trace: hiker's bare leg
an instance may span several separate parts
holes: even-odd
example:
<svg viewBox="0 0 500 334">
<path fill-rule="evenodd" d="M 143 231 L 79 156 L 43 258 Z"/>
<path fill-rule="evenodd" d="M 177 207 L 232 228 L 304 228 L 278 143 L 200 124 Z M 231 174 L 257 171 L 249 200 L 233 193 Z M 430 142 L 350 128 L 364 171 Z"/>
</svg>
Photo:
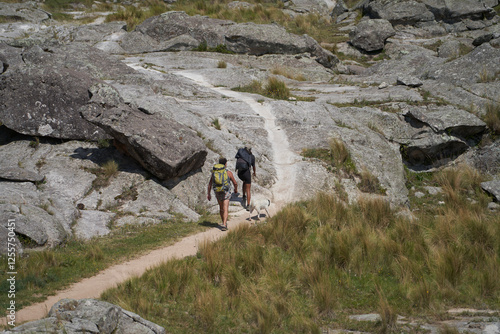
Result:
<svg viewBox="0 0 500 334">
<path fill-rule="evenodd" d="M 228 215 L 229 209 L 229 199 L 223 201 L 223 209 L 224 207 L 222 214 L 221 212 L 222 221 L 223 219 L 223 224 L 226 228 L 227 226 Z"/>
<path fill-rule="evenodd" d="M 224 201 L 217 199 L 219 206 L 219 211 L 221 219 L 224 225 L 224 209 L 225 201 Z M 227 221 L 227 218 L 226 219 Z"/>
<path fill-rule="evenodd" d="M 244 182 L 243 189 L 245 196 L 246 194 L 247 205 L 250 205 L 251 193 L 250 195 L 251 184 L 245 183 Z"/>
</svg>

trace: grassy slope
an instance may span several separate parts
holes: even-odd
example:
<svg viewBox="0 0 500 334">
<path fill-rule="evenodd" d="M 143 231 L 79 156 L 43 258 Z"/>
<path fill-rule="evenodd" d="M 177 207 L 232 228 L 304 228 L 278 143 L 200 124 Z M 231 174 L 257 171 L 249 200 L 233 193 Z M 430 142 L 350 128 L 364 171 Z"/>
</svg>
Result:
<svg viewBox="0 0 500 334">
<path fill-rule="evenodd" d="M 312 200 L 289 205 L 265 224 L 255 227 L 243 227 L 231 232 L 224 240 L 203 247 L 197 256 L 170 262 L 149 271 L 140 278 L 129 281 L 105 293 L 102 297 L 165 327 L 169 333 L 187 333 L 208 331 L 212 333 L 245 332 L 279 333 L 302 332 L 320 332 L 321 325 L 354 330 L 385 331 L 396 328 L 395 314 L 437 316 L 448 307 L 461 306 L 500 309 L 500 217 L 488 211 L 486 206 L 489 201 L 478 187 L 482 177 L 471 169 L 464 167 L 426 176 L 408 175 L 419 191 L 425 184 L 442 187 L 443 192 L 425 201 L 414 199 L 414 220 L 393 210 L 384 201 L 374 200 L 362 201 L 356 205 L 346 206 L 332 195 L 320 194 Z M 348 314 L 379 312 L 383 321 L 370 325 L 355 323 L 348 320 Z"/>
</svg>

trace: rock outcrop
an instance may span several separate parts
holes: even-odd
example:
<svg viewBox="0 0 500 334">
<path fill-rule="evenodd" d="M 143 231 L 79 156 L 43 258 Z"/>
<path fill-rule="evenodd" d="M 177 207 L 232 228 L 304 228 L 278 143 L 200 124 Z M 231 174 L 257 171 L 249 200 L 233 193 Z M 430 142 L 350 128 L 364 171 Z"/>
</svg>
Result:
<svg viewBox="0 0 500 334">
<path fill-rule="evenodd" d="M 396 33 L 390 22 L 384 19 L 371 19 L 360 22 L 349 34 L 351 44 L 358 48 L 369 52 L 384 49 L 385 41 Z"/>
<path fill-rule="evenodd" d="M 500 202 L 500 180 L 493 180 L 495 181 L 490 181 L 481 183 L 481 187 L 487 192 L 493 196 L 496 202 Z"/>
<path fill-rule="evenodd" d="M 49 312 L 47 317 L 43 319 L 27 323 L 2 332 L 3 334 L 18 333 L 35 333 L 42 332 L 74 334 L 79 333 L 95 333 L 106 334 L 117 333 L 156 334 L 165 334 L 165 328 L 146 320 L 134 313 L 125 310 L 115 305 L 102 301 L 91 299 L 83 299 L 79 300 L 69 299 L 62 299 L 53 306 Z"/>
<path fill-rule="evenodd" d="M 126 153 L 135 159 L 147 170 L 160 179 L 167 179 L 182 176 L 203 166 L 207 153 L 204 143 L 193 130 L 171 119 L 166 119 L 159 115 L 150 115 L 140 110 L 135 109 L 120 102 L 119 94 L 106 85 L 101 85 L 90 90 L 94 92 L 91 99 L 91 103 L 80 110 L 84 118 L 102 128 L 115 139 Z"/>
<path fill-rule="evenodd" d="M 497 0 L 486 1 L 480 0 L 424 0 L 420 1 L 410 0 L 375 0 L 368 3 L 364 8 L 364 13 L 372 18 L 377 18 L 386 19 L 394 24 L 412 25 L 425 22 L 439 21 L 443 21 L 447 23 L 454 23 L 465 19 L 478 20 L 489 19 L 493 18 L 496 14 L 493 7 L 499 4 Z"/>
<path fill-rule="evenodd" d="M 405 24 L 412 25 L 421 22 L 430 21 L 434 20 L 434 16 L 424 3 L 411 0 L 412 1 L 392 1 L 376 0 L 378 1 L 373 1 L 368 4 L 365 9 L 367 15 L 374 19 L 385 19 L 394 25 L 399 24 Z"/>
<path fill-rule="evenodd" d="M 4 17 L 9 19 L 11 21 L 24 21 L 38 23 L 48 20 L 53 16 L 50 13 L 39 8 L 36 4 L 32 2 L 14 3 L 4 2 L 0 2 L 0 17 Z"/>
<path fill-rule="evenodd" d="M 317 42 L 306 36 L 300 36 L 289 33 L 282 27 L 278 25 L 266 25 L 250 23 L 244 23 L 238 24 L 232 21 L 212 19 L 200 16 L 190 16 L 183 12 L 168 12 L 161 15 L 150 18 L 137 27 L 134 32 L 127 35 L 121 43 L 121 47 L 128 53 L 134 53 L 168 51 L 191 50 L 202 46 L 210 48 L 225 47 L 228 51 L 240 54 L 260 55 L 269 54 L 294 54 L 309 53 L 320 60 L 321 64 L 329 68 L 334 67 L 338 62 L 338 58 L 330 52 L 322 48 Z"/>
<path fill-rule="evenodd" d="M 26 49 L 20 54 L 22 62 L 15 61 L 15 52 L 7 47 L 0 49 L 0 54 L 6 50 L 7 68 L 0 78 L 0 121 L 9 128 L 23 134 L 37 136 L 44 136 L 63 139 L 95 140 L 109 138 L 103 130 L 83 119 L 77 110 L 89 101 L 89 88 L 95 83 L 100 81 L 98 77 L 112 72 L 116 75 L 130 73 L 130 69 L 126 67 L 121 67 L 115 62 L 103 59 L 104 54 L 99 50 L 84 50 L 80 47 L 48 47 L 43 49 L 37 45 Z"/>
<path fill-rule="evenodd" d="M 34 68 L 20 68 L 9 70 L 0 77 L 0 119 L 5 126 L 23 134 L 37 136 L 44 136 L 63 139 L 98 140 L 107 137 L 101 129 L 82 118 L 78 112 L 79 108 L 88 102 L 88 89 L 95 81 L 85 73 L 66 68 L 56 68 L 38 67 Z M 37 89 L 33 89 L 36 82 Z"/>
</svg>

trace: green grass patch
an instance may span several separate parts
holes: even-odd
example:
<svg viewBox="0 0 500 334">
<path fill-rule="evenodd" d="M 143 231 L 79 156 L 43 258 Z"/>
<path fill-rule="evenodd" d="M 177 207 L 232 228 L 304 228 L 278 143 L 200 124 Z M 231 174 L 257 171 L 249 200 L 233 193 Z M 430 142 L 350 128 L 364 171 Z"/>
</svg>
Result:
<svg viewBox="0 0 500 334">
<path fill-rule="evenodd" d="M 359 173 L 352 159 L 349 151 L 343 142 L 338 139 L 331 139 L 329 145 L 329 149 L 324 149 L 320 148 L 306 149 L 302 149 L 302 156 L 306 158 L 316 158 L 326 163 L 327 167 L 330 171 L 334 171 L 338 173 L 343 177 L 352 177 L 357 176 L 360 180 L 357 186 L 362 192 L 385 195 L 387 191 L 382 187 L 378 178 L 365 169 L 360 172 Z"/>
<path fill-rule="evenodd" d="M 135 29 L 135 27 L 147 19 L 151 17 L 156 16 L 168 11 L 168 7 L 163 1 L 157 0 L 147 0 L 141 2 L 141 6 L 137 7 L 132 5 L 126 6 L 125 5 L 125 9 L 119 10 L 118 12 L 111 14 L 106 17 L 106 22 L 119 21 L 125 21 L 127 25 L 127 30 L 131 31 Z"/>
<path fill-rule="evenodd" d="M 350 152 L 345 145 L 340 139 L 332 139 L 329 143 L 329 148 L 325 149 L 303 149 L 301 155 L 307 158 L 316 158 L 321 160 L 327 164 L 327 166 L 334 168 L 338 172 L 348 176 L 353 176 L 358 174 L 354 163 L 351 158 Z"/>
<path fill-rule="evenodd" d="M 212 121 L 212 125 L 218 130 L 221 130 L 221 126 L 218 118 L 216 118 Z"/>
<path fill-rule="evenodd" d="M 277 99 L 288 100 L 291 96 L 289 89 L 284 82 L 280 80 L 275 77 L 270 77 L 264 86 L 259 80 L 253 80 L 249 85 L 245 86 L 239 86 L 233 89 L 233 90 L 242 92 L 246 92 L 255 94 L 259 94 L 270 98 Z M 301 97 L 293 97 L 298 101 Z"/>
<path fill-rule="evenodd" d="M 41 251 L 29 251 L 23 255 L 16 257 L 16 305 L 18 309 L 43 300 L 48 296 L 65 287 L 84 278 L 89 277 L 110 266 L 143 254 L 150 250 L 171 244 L 177 240 L 190 234 L 204 230 L 215 218 L 207 218 L 200 223 L 187 223 L 182 221 L 166 220 L 159 224 L 150 224 L 139 226 L 129 225 L 113 230 L 111 234 L 105 237 L 94 238 L 90 241 L 82 241 L 72 240 L 58 247 Z M 7 283 L 5 276 L 8 271 L 7 260 L 3 257 L 2 264 L 0 288 L 4 291 L 8 291 Z M 9 301 L 6 294 L 1 294 L 0 299 L 0 307 L 7 308 Z"/>
<path fill-rule="evenodd" d="M 21 17 L 15 16 L 6 16 L 0 15 L 0 24 L 6 23 L 10 23 L 19 22 L 23 20 Z"/>
<path fill-rule="evenodd" d="M 149 271 L 140 278 L 130 280 L 103 293 L 103 299 L 132 311 L 166 328 L 169 333 L 215 332 L 278 333 L 319 332 L 326 327 L 374 332 L 407 332 L 395 322 L 396 315 L 411 316 L 439 315 L 445 308 L 461 306 L 498 309 L 500 305 L 500 218 L 483 207 L 479 209 L 469 202 L 457 208 L 451 199 L 430 216 L 416 210 L 416 220 L 410 220 L 394 211 L 386 201 L 366 199 L 349 206 L 329 194 L 319 194 L 311 200 L 288 205 L 265 223 L 252 227 L 245 225 L 232 229 L 222 241 L 202 244 L 196 257 L 171 261 Z M 377 323 L 355 323 L 347 319 L 349 314 L 378 312 L 383 320 Z M 469 186 L 469 190 L 476 190 L 476 178 L 466 170 L 448 172 L 465 181 L 458 188 Z M 436 176 L 436 181 L 443 187 L 447 184 L 457 185 L 455 176 Z"/>
<path fill-rule="evenodd" d="M 268 83 L 265 85 L 264 90 L 265 95 L 271 98 L 278 99 L 287 100 L 290 96 L 290 91 L 289 89 L 283 81 L 281 81 L 275 77 L 271 77 L 270 79 L 269 77 Z"/>
<path fill-rule="evenodd" d="M 111 159 L 99 167 L 93 168 L 85 168 L 83 169 L 97 176 L 92 183 L 92 188 L 88 191 L 97 190 L 105 187 L 109 185 L 113 177 L 118 173 L 119 167 L 118 163 L 117 163 Z"/>
<path fill-rule="evenodd" d="M 82 5 L 86 8 L 91 8 L 91 7 L 94 2 L 95 1 L 89 0 L 45 0 L 43 4 L 44 8 L 45 9 L 50 12 L 55 12 L 67 10 L 72 9 L 74 4 Z"/>
</svg>

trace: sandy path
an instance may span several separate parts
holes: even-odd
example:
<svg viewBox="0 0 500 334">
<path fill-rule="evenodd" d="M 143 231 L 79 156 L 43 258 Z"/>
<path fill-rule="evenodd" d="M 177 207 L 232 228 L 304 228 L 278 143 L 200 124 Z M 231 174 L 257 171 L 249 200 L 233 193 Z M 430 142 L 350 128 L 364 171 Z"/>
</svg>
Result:
<svg viewBox="0 0 500 334">
<path fill-rule="evenodd" d="M 145 255 L 129 261 L 112 266 L 92 277 L 86 278 L 59 292 L 55 295 L 49 297 L 43 302 L 31 305 L 16 312 L 16 325 L 29 321 L 40 319 L 46 316 L 51 307 L 58 301 L 64 298 L 78 299 L 87 298 L 99 298 L 103 291 L 116 286 L 129 278 L 142 275 L 148 269 L 154 267 L 167 260 L 195 255 L 200 245 L 207 240 L 215 241 L 228 233 L 215 228 L 204 232 L 189 236 L 170 246 L 155 250 Z M 184 71 L 175 73 L 193 80 L 198 84 L 207 87 L 225 95 L 246 103 L 265 120 L 265 128 L 268 133 L 268 139 L 272 146 L 274 166 L 277 174 L 277 179 L 272 189 L 274 203 L 270 211 L 272 216 L 283 204 L 289 202 L 294 191 L 295 177 L 296 173 L 294 163 L 300 159 L 297 155 L 291 152 L 286 135 L 275 123 L 275 119 L 269 106 L 265 104 L 259 103 L 248 94 L 236 92 L 220 87 L 213 87 L 204 80 L 203 76 L 195 72 Z M 236 213 L 231 214 L 228 226 L 230 230 L 241 224 L 249 224 L 247 211 L 243 210 Z M 6 318 L 3 318 L 1 323 L 6 325 Z"/>
<path fill-rule="evenodd" d="M 148 269 L 154 267 L 167 260 L 196 255 L 200 244 L 207 240 L 215 241 L 224 236 L 227 232 L 221 230 L 217 228 L 213 228 L 204 232 L 189 236 L 170 246 L 155 250 L 145 255 L 129 261 L 112 266 L 94 276 L 84 279 L 57 293 L 56 295 L 48 297 L 44 302 L 38 303 L 19 310 L 16 314 L 16 323 L 20 324 L 24 322 L 40 319 L 46 316 L 51 307 L 58 301 L 64 298 L 78 299 L 87 298 L 99 298 L 102 292 L 108 289 L 116 286 L 120 283 L 132 277 L 141 275 Z M 228 226 L 230 230 L 241 224 L 248 224 L 248 212 L 244 210 L 231 215 Z M 3 318 L 1 323 L 5 325 L 5 318 Z"/>
<path fill-rule="evenodd" d="M 280 206 L 291 201 L 295 190 L 296 168 L 295 163 L 301 161 L 301 157 L 290 150 L 289 143 L 286 135 L 276 123 L 276 120 L 269 105 L 265 103 L 257 102 L 251 95 L 234 91 L 221 87 L 215 87 L 206 82 L 204 78 L 201 74 L 194 71 L 181 71 L 174 73 L 188 78 L 200 85 L 211 89 L 224 95 L 248 104 L 253 110 L 265 120 L 265 128 L 268 134 L 268 140 L 271 144 L 273 155 L 272 159 L 277 175 L 277 179 L 271 190 L 273 194 L 273 201 L 275 205 Z"/>
</svg>

